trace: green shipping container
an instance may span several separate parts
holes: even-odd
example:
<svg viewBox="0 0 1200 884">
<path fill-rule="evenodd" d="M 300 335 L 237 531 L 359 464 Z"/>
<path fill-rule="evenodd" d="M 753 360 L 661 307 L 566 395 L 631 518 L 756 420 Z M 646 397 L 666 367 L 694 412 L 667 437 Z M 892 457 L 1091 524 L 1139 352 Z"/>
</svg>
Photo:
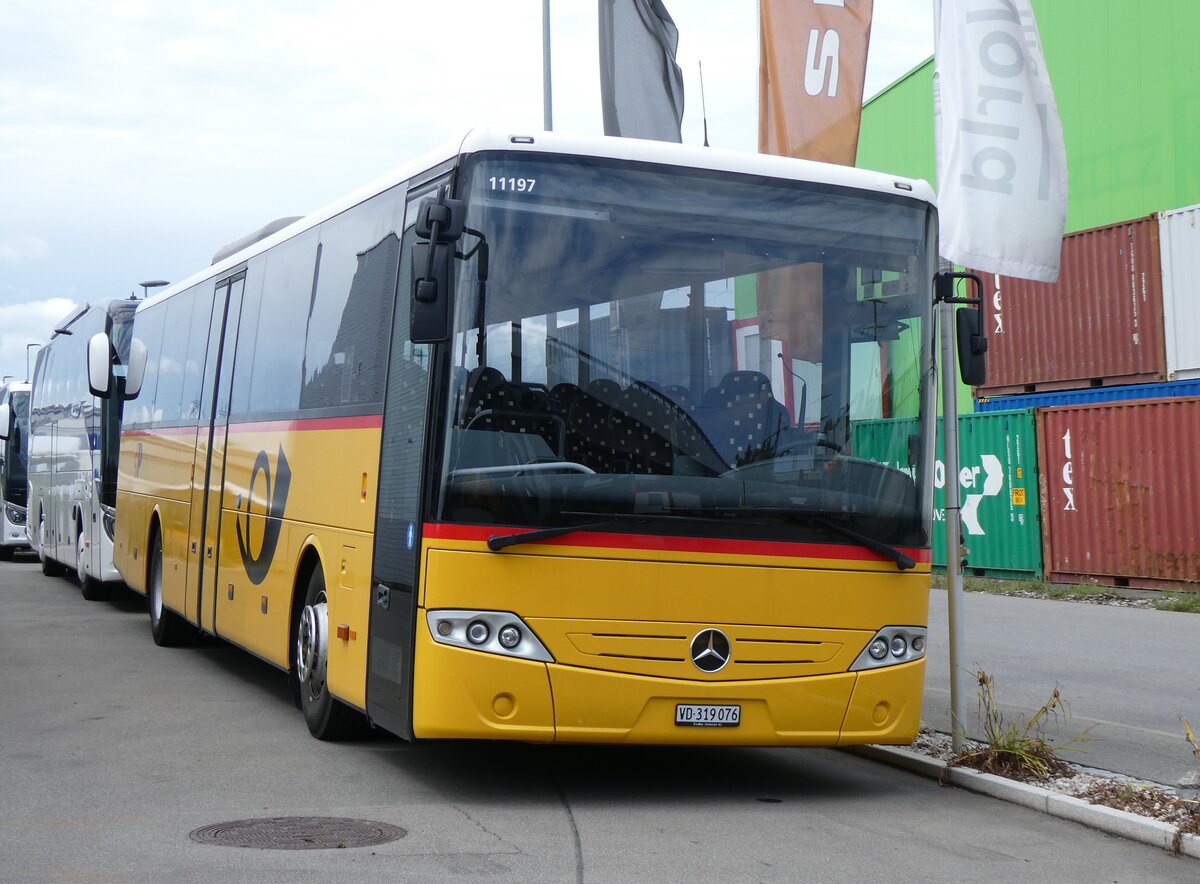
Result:
<svg viewBox="0 0 1200 884">
<path fill-rule="evenodd" d="M 1042 548 L 1034 409 L 965 414 L 959 417 L 960 500 L 967 557 L 966 573 L 977 576 L 1042 578 Z M 899 469 L 909 469 L 905 441 L 916 428 L 916 420 L 904 418 L 855 422 L 853 433 L 853 456 L 880 462 Z M 939 418 L 935 480 L 933 536 L 933 565 L 946 567 L 945 522 L 945 475 L 942 423 Z M 896 432 L 897 425 L 911 424 L 911 432 Z"/>
</svg>

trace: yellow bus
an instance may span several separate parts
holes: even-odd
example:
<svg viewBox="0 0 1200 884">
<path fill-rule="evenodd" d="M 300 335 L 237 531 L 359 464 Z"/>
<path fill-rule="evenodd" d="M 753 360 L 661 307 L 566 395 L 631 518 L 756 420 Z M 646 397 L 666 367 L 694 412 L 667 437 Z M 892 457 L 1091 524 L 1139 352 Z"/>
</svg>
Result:
<svg viewBox="0 0 1200 884">
<path fill-rule="evenodd" d="M 312 734 L 337 739 L 370 723 L 403 737 L 693 744 L 814 745 L 911 742 L 918 726 L 925 663 L 935 414 L 932 304 L 937 273 L 937 224 L 932 192 L 925 182 L 791 159 L 633 140 L 479 131 L 310 216 L 269 226 L 217 253 L 211 266 L 138 305 L 119 460 L 114 561 L 130 587 L 147 595 L 154 640 L 169 645 L 200 631 L 229 641 L 286 672 Z M 899 468 L 854 456 L 854 422 L 897 416 Z"/>
</svg>

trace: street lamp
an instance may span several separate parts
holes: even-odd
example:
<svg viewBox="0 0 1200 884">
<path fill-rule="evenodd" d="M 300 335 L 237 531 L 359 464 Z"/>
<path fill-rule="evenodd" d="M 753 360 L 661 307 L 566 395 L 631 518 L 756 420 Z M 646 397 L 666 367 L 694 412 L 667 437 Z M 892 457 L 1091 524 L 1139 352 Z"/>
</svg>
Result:
<svg viewBox="0 0 1200 884">
<path fill-rule="evenodd" d="M 34 342 L 27 344 L 27 372 L 25 381 L 28 383 L 31 377 L 30 364 L 30 348 L 40 348 L 42 344 Z"/>
<path fill-rule="evenodd" d="M 169 281 L 165 280 L 150 280 L 139 283 L 144 291 L 144 298 L 148 297 L 148 293 L 149 289 L 169 285 Z"/>
</svg>

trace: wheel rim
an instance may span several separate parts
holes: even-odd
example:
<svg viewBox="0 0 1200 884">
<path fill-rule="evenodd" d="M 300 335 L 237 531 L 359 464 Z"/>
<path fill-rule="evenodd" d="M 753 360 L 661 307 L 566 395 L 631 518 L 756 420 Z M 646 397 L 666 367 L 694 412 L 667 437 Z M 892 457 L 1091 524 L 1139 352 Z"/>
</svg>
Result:
<svg viewBox="0 0 1200 884">
<path fill-rule="evenodd" d="M 161 547 L 154 549 L 151 568 L 150 595 L 150 615 L 153 622 L 157 623 L 161 619 L 163 610 L 161 569 L 162 557 Z"/>
<path fill-rule="evenodd" d="M 77 539 L 77 573 L 81 583 L 85 582 L 87 578 L 85 570 L 85 540 L 84 536 L 81 532 Z"/>
<path fill-rule="evenodd" d="M 301 613 L 296 645 L 297 671 L 300 682 L 304 689 L 303 693 L 310 699 L 317 699 L 324 690 L 327 665 L 327 602 L 323 591 L 318 597 L 314 604 L 305 606 Z"/>
</svg>

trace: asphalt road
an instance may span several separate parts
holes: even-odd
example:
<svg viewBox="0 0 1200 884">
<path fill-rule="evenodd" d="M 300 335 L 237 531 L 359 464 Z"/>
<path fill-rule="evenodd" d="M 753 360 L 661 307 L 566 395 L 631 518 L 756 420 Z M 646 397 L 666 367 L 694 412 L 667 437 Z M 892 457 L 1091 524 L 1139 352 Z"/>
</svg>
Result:
<svg viewBox="0 0 1200 884">
<path fill-rule="evenodd" d="M 213 639 L 181 650 L 153 646 L 142 602 L 135 595 L 89 604 L 68 580 L 44 578 L 29 560 L 0 568 L 0 882 L 145 882 L 448 881 L 595 882 L 920 880 L 924 881 L 1195 882 L 1200 868 L 1194 861 L 833 750 L 688 750 L 636 747 L 567 747 L 502 744 L 403 743 L 383 736 L 349 744 L 324 744 L 309 737 L 279 672 Z M 197 843 L 189 833 L 230 821 L 320 816 L 388 824 L 403 829 L 402 837 L 375 846 L 300 850 L 243 848 Z"/>
<path fill-rule="evenodd" d="M 1058 686 L 1067 706 L 1064 714 L 1049 722 L 1046 735 L 1060 745 L 1074 743 L 1079 750 L 1062 751 L 1062 757 L 1073 762 L 1173 786 L 1189 771 L 1200 767 L 1184 735 L 1179 715 L 1186 715 L 1194 727 L 1200 727 L 1200 680 L 1197 676 L 1196 656 L 1200 646 L 1200 615 L 1135 608 L 968 593 L 964 595 L 965 650 L 960 653 L 960 665 L 966 669 L 964 708 L 972 735 L 980 732 L 978 692 L 970 674 L 980 668 L 992 676 L 995 693 L 1008 722 L 1027 721 Z M 929 653 L 923 720 L 941 730 L 950 731 L 950 678 L 946 591 L 931 592 Z"/>
</svg>

